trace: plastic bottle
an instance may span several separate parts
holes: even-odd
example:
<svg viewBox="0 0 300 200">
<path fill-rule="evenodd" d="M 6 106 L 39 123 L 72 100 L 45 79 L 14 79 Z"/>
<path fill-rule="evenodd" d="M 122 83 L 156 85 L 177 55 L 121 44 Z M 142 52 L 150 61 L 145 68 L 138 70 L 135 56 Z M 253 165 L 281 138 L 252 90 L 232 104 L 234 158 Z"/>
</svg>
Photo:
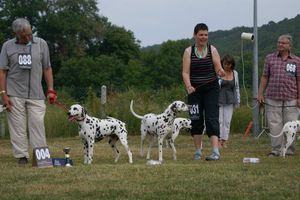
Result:
<svg viewBox="0 0 300 200">
<path fill-rule="evenodd" d="M 260 162 L 259 158 L 258 158 L 247 157 L 243 158 L 243 163 L 259 163 Z"/>
</svg>

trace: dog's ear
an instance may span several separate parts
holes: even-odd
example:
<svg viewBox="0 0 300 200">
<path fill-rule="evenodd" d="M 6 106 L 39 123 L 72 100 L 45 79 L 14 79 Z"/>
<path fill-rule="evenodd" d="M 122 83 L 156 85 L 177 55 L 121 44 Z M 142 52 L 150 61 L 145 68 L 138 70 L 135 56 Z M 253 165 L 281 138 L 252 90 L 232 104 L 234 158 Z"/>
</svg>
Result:
<svg viewBox="0 0 300 200">
<path fill-rule="evenodd" d="M 178 111 L 177 110 L 177 105 L 175 101 L 174 104 L 173 102 L 170 109 L 174 112 Z"/>
<path fill-rule="evenodd" d="M 84 118 L 86 117 L 87 111 L 83 106 L 82 108 L 81 117 Z"/>
</svg>

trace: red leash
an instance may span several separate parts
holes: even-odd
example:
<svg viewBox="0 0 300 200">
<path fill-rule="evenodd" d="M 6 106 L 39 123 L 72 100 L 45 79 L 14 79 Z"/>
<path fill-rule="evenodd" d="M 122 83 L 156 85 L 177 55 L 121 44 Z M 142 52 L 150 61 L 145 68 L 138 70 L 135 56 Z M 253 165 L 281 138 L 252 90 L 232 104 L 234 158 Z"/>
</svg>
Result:
<svg viewBox="0 0 300 200">
<path fill-rule="evenodd" d="M 59 107 L 65 110 L 66 111 L 68 111 L 68 108 L 63 104 L 57 101 L 53 102 Z"/>
<path fill-rule="evenodd" d="M 57 101 L 57 92 L 53 89 L 48 89 L 47 92 L 47 99 L 49 94 L 53 94 L 55 96 L 51 98 L 49 96 L 49 99 L 48 99 L 50 103 L 50 104 L 55 103 L 58 107 L 62 108 L 66 111 L 68 111 L 68 108 L 63 104 Z"/>
</svg>

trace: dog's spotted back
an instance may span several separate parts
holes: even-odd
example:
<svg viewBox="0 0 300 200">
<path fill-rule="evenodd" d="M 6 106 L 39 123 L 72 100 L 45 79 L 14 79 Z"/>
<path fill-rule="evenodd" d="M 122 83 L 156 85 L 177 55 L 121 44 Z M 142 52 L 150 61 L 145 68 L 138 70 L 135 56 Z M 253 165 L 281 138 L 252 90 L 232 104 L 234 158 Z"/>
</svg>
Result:
<svg viewBox="0 0 300 200">
<path fill-rule="evenodd" d="M 133 109 L 133 101 L 131 101 L 130 108 L 131 113 L 136 117 L 140 119 L 141 119 L 141 146 L 140 153 L 143 157 L 143 141 L 145 140 L 146 136 L 151 137 L 150 141 L 155 137 L 159 138 L 158 139 L 158 143 L 159 161 L 162 161 L 162 147 L 164 138 L 172 131 L 172 127 L 177 114 L 180 112 L 184 112 L 189 111 L 189 106 L 185 103 L 181 101 L 175 101 L 170 104 L 165 110 L 163 113 L 159 114 L 150 113 L 143 116 L 136 114 L 134 110 Z M 152 144 L 151 141 L 148 146 L 147 159 L 150 159 L 150 152 Z"/>
<path fill-rule="evenodd" d="M 116 142 L 119 140 L 124 147 L 127 152 L 129 159 L 129 163 L 132 163 L 132 154 L 128 146 L 127 136 L 127 132 L 126 128 L 125 123 L 117 119 L 110 117 L 106 119 L 100 119 L 93 117 L 89 116 L 83 106 L 76 104 L 71 106 L 68 112 L 69 120 L 72 121 L 76 121 L 79 125 L 79 135 L 81 139 L 84 146 L 84 164 L 91 164 L 93 159 L 93 153 L 94 143 L 100 141 L 104 137 L 109 137 L 109 143 L 111 147 L 115 153 L 116 157 L 115 158 L 115 162 L 119 160 L 120 153 L 116 146 Z"/>
</svg>

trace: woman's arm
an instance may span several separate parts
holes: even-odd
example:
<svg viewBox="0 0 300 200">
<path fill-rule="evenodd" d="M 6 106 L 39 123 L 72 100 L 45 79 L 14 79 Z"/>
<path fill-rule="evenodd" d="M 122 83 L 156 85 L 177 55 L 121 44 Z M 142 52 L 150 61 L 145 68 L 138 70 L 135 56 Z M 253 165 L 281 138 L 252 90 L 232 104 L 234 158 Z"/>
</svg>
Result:
<svg viewBox="0 0 300 200">
<path fill-rule="evenodd" d="M 182 75 L 185 86 L 188 93 L 189 94 L 195 91 L 195 88 L 191 85 L 190 78 L 190 67 L 191 59 L 190 61 L 191 51 L 191 47 L 189 47 L 185 49 L 183 57 Z"/>
<path fill-rule="evenodd" d="M 216 48 L 212 45 L 211 46 L 212 58 L 216 74 L 221 77 L 225 75 L 225 73 L 222 67 L 221 62 L 220 56 Z"/>
</svg>

